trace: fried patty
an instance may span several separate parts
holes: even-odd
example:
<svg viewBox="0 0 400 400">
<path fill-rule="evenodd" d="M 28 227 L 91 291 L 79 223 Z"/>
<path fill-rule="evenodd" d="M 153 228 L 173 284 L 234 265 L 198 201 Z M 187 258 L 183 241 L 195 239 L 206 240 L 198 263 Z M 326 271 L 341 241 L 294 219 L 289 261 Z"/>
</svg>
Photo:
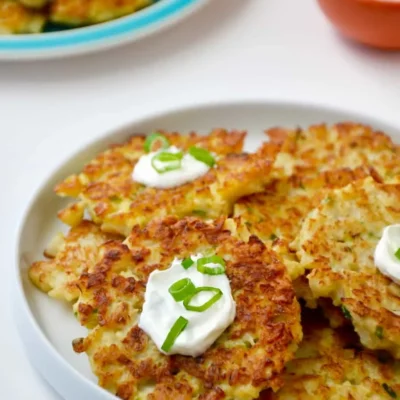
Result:
<svg viewBox="0 0 400 400">
<path fill-rule="evenodd" d="M 400 184 L 380 184 L 369 177 L 364 180 L 357 181 L 341 189 L 332 190 L 306 218 L 297 237 L 291 246 L 296 252 L 302 266 L 311 272 L 307 275 L 312 293 L 317 298 L 331 298 L 335 306 L 341 306 L 345 315 L 351 320 L 365 347 L 372 349 L 386 349 L 396 357 L 400 357 L 400 287 L 380 273 L 374 263 L 374 251 L 385 226 L 400 222 Z"/>
<path fill-rule="evenodd" d="M 83 218 L 84 209 L 88 210 L 94 222 L 101 225 L 102 231 L 115 232 L 128 236 L 134 224 L 144 225 L 155 217 L 196 215 L 205 218 L 215 218 L 232 213 L 233 205 L 239 197 L 263 190 L 263 184 L 269 180 L 270 160 L 266 160 L 261 154 L 241 154 L 245 132 L 229 132 L 222 130 L 214 130 L 209 136 L 200 136 L 195 134 L 185 135 L 174 133 L 164 133 L 171 144 L 185 150 L 194 145 L 208 150 L 218 155 L 216 167 L 210 169 L 207 174 L 187 184 L 171 189 L 157 189 L 144 186 L 132 180 L 132 171 L 137 161 L 144 153 L 145 136 L 134 136 L 127 143 L 113 147 L 98 156 L 86 166 L 80 174 L 71 176 L 56 187 L 56 193 L 62 196 L 70 196 L 78 198 L 78 202 L 60 212 L 59 216 L 62 221 L 70 225 L 75 225 Z"/>
<path fill-rule="evenodd" d="M 146 7 L 154 3 L 154 0 L 73 0 L 52 0 L 50 7 L 49 17 L 52 22 L 60 23 L 67 25 L 78 26 L 94 24 L 107 21 L 127 15 Z"/>
<path fill-rule="evenodd" d="M 345 186 L 351 182 L 369 176 L 371 170 L 364 167 L 360 167 L 352 170 L 348 168 L 323 172 L 317 177 L 292 176 L 288 178 L 276 179 L 266 186 L 264 192 L 241 198 L 234 206 L 234 216 L 240 216 L 250 232 L 263 240 L 266 245 L 281 255 L 293 281 L 304 273 L 304 268 L 296 259 L 295 254 L 289 249 L 289 245 L 297 235 L 307 214 L 317 205 L 327 190 Z"/>
<path fill-rule="evenodd" d="M 0 0 L 0 35 L 11 34 L 38 33 L 42 31 L 45 23 L 45 15 L 37 11 L 28 9 L 16 1 L 10 0 Z"/>
<path fill-rule="evenodd" d="M 266 131 L 271 143 L 266 145 L 266 152 L 270 146 L 278 146 L 280 150 L 274 165 L 276 175 L 291 176 L 317 176 L 320 172 L 342 168 L 373 167 L 385 182 L 397 181 L 400 173 L 400 150 L 387 135 L 382 132 L 373 130 L 368 126 L 352 123 L 341 123 L 332 126 L 322 125 L 314 125 L 305 130 L 301 129 L 292 130 L 281 128 L 276 128 Z"/>
<path fill-rule="evenodd" d="M 142 399 L 233 399 L 256 399 L 262 389 L 271 387 L 275 390 L 279 388 L 281 383 L 278 375 L 293 356 L 302 337 L 299 306 L 289 277 L 284 266 L 273 252 L 267 249 L 259 239 L 252 235 L 246 243 L 237 237 L 235 226 L 239 226 L 239 221 L 219 219 L 213 222 L 205 222 L 199 219 L 190 217 L 179 220 L 171 217 L 160 221 L 152 221 L 144 229 L 136 226 L 124 243 L 113 241 L 102 244 L 100 251 L 102 258 L 90 273 L 83 274 L 79 280 L 80 298 L 75 307 L 81 323 L 92 329 L 86 338 L 75 340 L 73 344 L 75 351 L 88 353 L 94 373 L 98 376 L 100 385 L 125 400 Z M 232 324 L 204 354 L 196 358 L 181 356 L 166 356 L 159 352 L 150 338 L 138 326 L 147 280 L 151 271 L 168 268 L 175 257 L 184 258 L 197 253 L 207 254 L 211 252 L 225 258 L 227 272 L 236 306 L 236 318 Z"/>
<path fill-rule="evenodd" d="M 45 255 L 50 259 L 43 261 L 34 262 L 29 269 L 29 276 L 33 283 L 41 290 L 49 294 L 49 296 L 70 301 L 76 300 L 79 296 L 79 289 L 75 282 L 83 272 L 87 272 L 98 262 L 99 258 L 98 247 L 108 240 L 115 239 L 115 235 L 105 234 L 93 223 L 89 221 L 82 221 L 79 225 L 71 229 L 66 236 L 60 233 L 55 236 L 45 251 Z"/>
<path fill-rule="evenodd" d="M 388 400 L 400 397 L 400 364 L 380 355 L 361 349 L 350 329 L 335 330 L 329 327 L 326 321 L 321 320 L 318 314 L 313 313 L 304 318 L 303 326 L 304 332 L 304 339 L 296 354 L 296 358 L 289 362 L 283 377 L 285 383 L 282 389 L 275 393 L 269 392 L 262 395 L 259 400 L 365 400 L 369 399 L 380 400 Z"/>
</svg>

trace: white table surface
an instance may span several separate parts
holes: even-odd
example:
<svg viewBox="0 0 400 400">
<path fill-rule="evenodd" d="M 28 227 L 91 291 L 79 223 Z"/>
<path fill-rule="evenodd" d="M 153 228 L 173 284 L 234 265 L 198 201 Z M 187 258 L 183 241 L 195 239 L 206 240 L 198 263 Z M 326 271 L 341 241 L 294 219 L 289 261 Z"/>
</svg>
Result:
<svg viewBox="0 0 400 400">
<path fill-rule="evenodd" d="M 48 62 L 0 64 L 0 136 L 2 140 L 0 177 L 3 189 L 0 202 L 1 220 L 2 271 L 8 290 L 0 291 L 0 353 L 2 364 L 0 375 L 0 398 L 16 400 L 34 399 L 43 400 L 60 400 L 59 396 L 41 379 L 26 360 L 13 322 L 10 295 L 11 250 L 14 246 L 12 231 L 15 227 L 23 199 L 16 200 L 13 193 L 16 182 L 35 179 L 35 166 L 27 162 L 32 152 L 39 151 L 43 159 L 47 152 L 56 150 L 56 140 L 47 145 L 46 139 L 58 134 L 59 129 L 109 112 L 130 109 L 133 116 L 163 107 L 217 99 L 268 98 L 289 99 L 338 106 L 380 117 L 386 121 L 400 125 L 400 53 L 384 53 L 348 43 L 335 34 L 318 9 L 315 0 L 212 0 L 208 6 L 182 23 L 161 34 L 118 49 L 89 56 Z M 71 129 L 71 140 L 79 140 L 80 134 Z"/>
</svg>

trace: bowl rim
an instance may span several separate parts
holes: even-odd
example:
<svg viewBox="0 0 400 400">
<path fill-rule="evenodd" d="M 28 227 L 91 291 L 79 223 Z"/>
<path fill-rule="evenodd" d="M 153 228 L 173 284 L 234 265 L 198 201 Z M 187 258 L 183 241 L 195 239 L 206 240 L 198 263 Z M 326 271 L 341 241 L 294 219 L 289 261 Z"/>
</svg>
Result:
<svg viewBox="0 0 400 400">
<path fill-rule="evenodd" d="M 113 396 L 80 373 L 60 354 L 44 333 L 34 315 L 25 294 L 22 273 L 20 266 L 21 262 L 21 242 L 26 222 L 31 211 L 40 194 L 61 168 L 68 163 L 79 153 L 108 139 L 112 143 L 111 136 L 123 130 L 127 130 L 130 126 L 143 124 L 154 119 L 164 117 L 170 114 L 215 108 L 234 107 L 270 107 L 297 108 L 306 110 L 325 111 L 342 114 L 348 118 L 353 118 L 371 124 L 383 124 L 394 130 L 400 130 L 394 122 L 378 116 L 371 116 L 362 112 L 335 106 L 327 103 L 283 99 L 245 98 L 240 100 L 223 101 L 219 100 L 193 102 L 188 105 L 181 104 L 160 108 L 134 116 L 129 113 L 120 112 L 113 114 L 105 115 L 102 124 L 96 123 L 97 127 L 101 126 L 100 132 L 90 134 L 78 143 L 74 143 L 59 157 L 54 157 L 45 163 L 52 163 L 52 169 L 47 171 L 39 177 L 38 183 L 32 184 L 28 200 L 24 203 L 23 208 L 19 214 L 15 230 L 15 245 L 13 253 L 13 284 L 15 288 L 12 293 L 18 313 L 14 313 L 14 318 L 27 355 L 31 359 L 31 350 L 27 350 L 26 335 L 30 337 L 34 334 L 37 345 L 35 356 L 41 351 L 51 358 L 50 362 L 53 366 L 57 366 L 58 370 L 69 375 L 64 379 L 77 379 L 77 386 L 92 391 L 102 400 L 113 400 Z M 47 381 L 45 374 L 48 370 L 48 366 L 39 368 L 36 362 L 35 366 Z M 29 333 L 25 332 L 26 327 L 30 329 Z M 115 117 L 121 117 L 118 121 Z M 85 120 L 81 126 L 85 126 Z M 25 324 L 24 329 L 20 328 Z M 19 315 L 20 311 L 24 315 Z M 91 124 L 89 119 L 87 123 Z"/>
<path fill-rule="evenodd" d="M 384 6 L 390 8 L 400 8 L 400 0 L 347 0 L 348 3 L 355 3 L 363 5 L 372 6 Z M 320 2 L 325 2 L 328 0 L 317 0 Z"/>
<path fill-rule="evenodd" d="M 193 11 L 209 0 L 161 0 L 156 3 L 129 15 L 118 18 L 114 20 L 101 23 L 94 25 L 62 31 L 36 34 L 9 35 L 0 37 L 0 52 L 15 52 L 54 51 L 58 49 L 64 50 L 78 47 L 97 44 L 100 42 L 121 42 L 133 34 L 142 35 L 155 28 L 156 25 L 167 25 L 172 23 Z"/>
</svg>

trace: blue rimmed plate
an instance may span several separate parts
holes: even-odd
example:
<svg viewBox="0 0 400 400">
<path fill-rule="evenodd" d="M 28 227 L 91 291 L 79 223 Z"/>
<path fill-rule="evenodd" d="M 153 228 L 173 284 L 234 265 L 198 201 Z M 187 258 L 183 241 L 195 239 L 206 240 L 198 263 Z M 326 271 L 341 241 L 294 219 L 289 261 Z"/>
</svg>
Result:
<svg viewBox="0 0 400 400">
<path fill-rule="evenodd" d="M 121 44 L 136 40 L 174 24 L 192 13 L 209 0 L 160 0 L 154 4 L 133 14 L 111 21 L 92 26 L 61 31 L 38 34 L 0 36 L 0 60 L 31 60 L 60 57 L 92 52 L 98 50 L 117 46 Z"/>
</svg>

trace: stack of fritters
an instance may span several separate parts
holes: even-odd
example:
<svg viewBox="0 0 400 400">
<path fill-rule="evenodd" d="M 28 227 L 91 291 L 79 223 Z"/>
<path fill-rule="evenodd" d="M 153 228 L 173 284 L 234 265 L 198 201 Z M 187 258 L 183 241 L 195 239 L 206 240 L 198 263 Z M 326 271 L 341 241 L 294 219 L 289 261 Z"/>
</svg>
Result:
<svg viewBox="0 0 400 400">
<path fill-rule="evenodd" d="M 260 396 L 260 400 L 340 400 L 395 399 L 400 391 L 400 363 L 391 359 L 384 353 L 375 353 L 362 348 L 357 337 L 349 327 L 333 330 L 318 312 L 307 311 L 302 316 L 302 321 L 304 337 L 294 360 L 288 363 L 284 376 L 284 387 L 276 393 L 267 390 Z"/>
<path fill-rule="evenodd" d="M 30 270 L 31 280 L 51 296 L 71 301 L 76 318 L 89 330 L 88 337 L 74 340 L 74 351 L 87 353 L 100 385 L 123 399 L 256 399 L 263 390 L 262 399 L 390 399 L 400 395 L 400 381 L 396 359 L 400 357 L 400 288 L 375 268 L 373 253 L 385 226 L 400 222 L 399 149 L 387 136 L 368 127 L 349 123 L 332 126 L 314 126 L 305 131 L 276 128 L 268 131 L 269 140 L 254 154 L 242 153 L 245 132 L 214 130 L 207 136 L 162 132 L 173 146 L 186 150 L 195 144 L 217 154 L 217 164 L 203 177 L 173 189 L 153 189 L 134 182 L 131 177 L 134 166 L 143 153 L 145 136 L 134 136 L 125 144 L 113 146 L 85 166 L 82 172 L 69 177 L 55 188 L 58 195 L 72 197 L 77 200 L 59 213 L 59 218 L 72 227 L 67 236 L 57 235 L 46 253 L 52 259 L 34 263 Z M 237 311 L 235 321 L 201 357 L 167 356 L 160 353 L 152 341 L 138 326 L 147 280 L 152 270 L 168 268 L 174 258 L 211 251 L 225 258 Z M 302 320 L 296 296 L 309 308 L 320 309 L 307 312 Z M 87 211 L 92 221 L 82 219 Z M 301 324 L 305 334 L 303 343 Z"/>
</svg>

